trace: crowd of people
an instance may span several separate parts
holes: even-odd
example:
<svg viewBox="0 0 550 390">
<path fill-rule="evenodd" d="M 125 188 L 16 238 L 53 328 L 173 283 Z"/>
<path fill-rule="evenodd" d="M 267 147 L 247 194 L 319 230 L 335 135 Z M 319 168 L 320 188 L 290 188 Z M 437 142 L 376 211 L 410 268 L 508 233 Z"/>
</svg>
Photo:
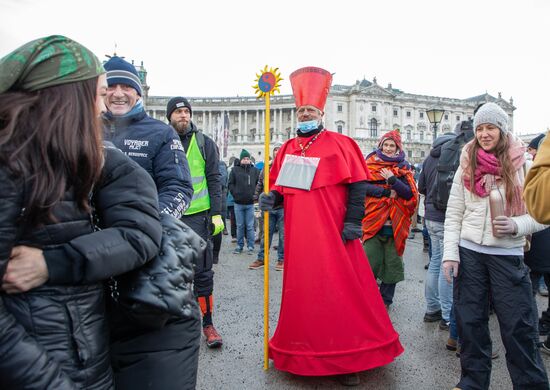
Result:
<svg viewBox="0 0 550 390">
<path fill-rule="evenodd" d="M 550 389 L 540 351 L 550 353 L 550 336 L 542 343 L 540 338 L 550 332 L 550 302 L 539 321 L 535 297 L 541 283 L 550 283 L 550 266 L 547 261 L 550 214 L 549 190 L 550 138 L 542 134 L 526 146 L 509 131 L 509 117 L 497 104 L 489 102 L 477 107 L 472 121 L 459 122 L 454 133 L 439 136 L 416 177 L 397 129 L 381 134 L 376 150 L 364 155 L 354 139 L 325 128 L 323 116 L 333 74 L 316 66 L 297 69 L 289 77 L 296 105 L 296 135 L 274 149 L 270 164 L 254 164 L 247 149 L 225 165 L 213 140 L 198 130 L 192 120 L 193 108 L 186 97 L 174 97 L 167 103 L 167 124 L 148 116 L 144 110 L 141 81 L 134 65 L 115 55 L 103 64 L 86 47 L 64 36 L 48 36 L 25 44 L 0 60 L 0 355 L 0 388 L 16 389 L 195 389 L 201 333 L 208 348 L 221 348 L 224 340 L 214 325 L 214 266 L 219 260 L 222 236 L 232 235 L 235 256 L 245 252 L 256 257 L 247 268 L 262 269 L 276 232 L 278 236 L 275 270 L 284 272 L 278 324 L 269 343 L 269 356 L 275 369 L 305 376 L 335 376 L 343 386 L 359 386 L 360 372 L 389 364 L 405 351 L 390 319 L 397 284 L 405 279 L 403 255 L 422 201 L 430 258 L 425 285 L 425 322 L 436 322 L 450 334 L 446 346 L 460 356 L 461 375 L 455 389 L 489 389 L 492 358 L 496 357 L 488 331 L 489 314 L 497 314 L 511 380 L 515 389 Z M 264 176 L 269 176 L 269 188 L 264 187 Z"/>
</svg>

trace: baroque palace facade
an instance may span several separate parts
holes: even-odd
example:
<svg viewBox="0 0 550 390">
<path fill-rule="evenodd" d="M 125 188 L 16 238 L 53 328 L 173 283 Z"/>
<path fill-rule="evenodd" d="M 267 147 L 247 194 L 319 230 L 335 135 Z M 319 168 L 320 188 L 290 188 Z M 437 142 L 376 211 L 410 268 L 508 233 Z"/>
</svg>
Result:
<svg viewBox="0 0 550 390">
<path fill-rule="evenodd" d="M 386 132 L 397 128 L 401 131 L 407 159 L 412 163 L 421 163 L 428 154 L 433 140 L 433 127 L 430 123 L 425 111 L 435 107 L 445 110 L 442 120 L 437 129 L 437 135 L 447 132 L 452 132 L 456 124 L 463 120 L 471 119 L 478 104 L 490 101 L 498 104 L 510 115 L 513 130 L 513 113 L 515 109 L 512 98 L 508 101 L 502 98 L 500 92 L 497 98 L 486 93 L 466 99 L 428 96 L 408 93 L 395 88 L 390 84 L 385 87 L 379 86 L 375 78 L 371 81 L 365 80 L 357 81 L 352 85 L 333 85 L 327 100 L 324 119 L 326 128 L 349 136 L 356 140 L 365 155 L 375 149 L 380 136 Z M 232 156 L 238 156 L 242 148 L 247 149 L 258 162 L 263 160 L 264 142 L 265 110 L 264 101 L 253 96 L 245 97 L 193 97 L 187 96 L 193 108 L 193 121 L 197 127 L 216 141 L 220 147 L 222 158 L 226 161 Z M 276 95 L 271 97 L 271 145 L 281 144 L 295 134 L 296 117 L 293 95 Z M 166 122 L 166 105 L 171 96 L 149 96 L 146 81 L 146 72 L 142 65 L 136 67 L 141 77 L 144 88 L 144 101 L 147 113 L 153 117 Z"/>
</svg>

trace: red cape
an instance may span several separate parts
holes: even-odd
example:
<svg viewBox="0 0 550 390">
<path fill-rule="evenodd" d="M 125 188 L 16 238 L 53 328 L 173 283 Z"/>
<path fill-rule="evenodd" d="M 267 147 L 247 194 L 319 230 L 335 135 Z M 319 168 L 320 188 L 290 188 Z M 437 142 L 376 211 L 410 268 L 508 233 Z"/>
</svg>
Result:
<svg viewBox="0 0 550 390">
<path fill-rule="evenodd" d="M 322 376 L 358 372 L 387 364 L 404 351 L 394 330 L 382 300 L 360 240 L 351 241 L 344 245 L 341 236 L 347 201 L 347 184 L 368 179 L 368 170 L 358 145 L 349 137 L 329 131 L 324 131 L 306 152 L 306 157 L 321 157 L 320 162 L 310 191 L 272 185 L 271 189 L 279 191 L 284 196 L 285 226 L 285 266 L 283 278 L 283 290 L 278 325 L 269 344 L 269 355 L 277 369 L 300 375 Z M 270 173 L 270 182 L 275 183 L 285 154 L 301 154 L 298 139 L 294 138 L 285 143 L 277 155 Z M 302 138 L 302 142 L 305 146 L 310 138 Z"/>
</svg>

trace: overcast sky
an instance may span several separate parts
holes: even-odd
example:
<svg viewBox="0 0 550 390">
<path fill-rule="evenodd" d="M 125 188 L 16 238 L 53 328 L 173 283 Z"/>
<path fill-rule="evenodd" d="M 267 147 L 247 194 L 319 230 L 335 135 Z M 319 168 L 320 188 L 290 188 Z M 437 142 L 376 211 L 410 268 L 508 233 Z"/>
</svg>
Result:
<svg viewBox="0 0 550 390">
<path fill-rule="evenodd" d="M 384 87 L 391 82 L 394 87 L 410 93 L 466 99 L 487 92 L 496 97 L 500 91 L 506 100 L 513 96 L 515 106 L 514 127 L 518 133 L 544 132 L 550 125 L 550 0 L 466 0 L 456 1 L 418 0 L 383 0 L 375 1 L 279 0 L 275 1 L 239 0 L 130 1 L 0 0 L 0 57 L 32 39 L 53 34 L 65 35 L 82 43 L 103 59 L 105 54 L 112 54 L 117 43 L 117 53 L 144 65 L 147 69 L 151 95 L 217 96 L 252 96 L 256 74 L 266 65 L 279 68 L 283 79 L 281 93 L 291 93 L 288 76 L 294 69 L 309 65 L 319 66 L 335 73 L 333 83 L 350 85 L 359 79 L 376 79 Z"/>
</svg>

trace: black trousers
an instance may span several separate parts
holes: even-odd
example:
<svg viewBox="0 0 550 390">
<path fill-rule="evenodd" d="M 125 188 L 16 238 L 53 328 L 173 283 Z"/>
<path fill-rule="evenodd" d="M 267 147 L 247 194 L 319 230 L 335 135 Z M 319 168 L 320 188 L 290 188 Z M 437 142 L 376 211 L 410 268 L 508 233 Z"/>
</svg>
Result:
<svg viewBox="0 0 550 390">
<path fill-rule="evenodd" d="M 391 283 L 389 284 L 382 282 L 379 287 L 380 293 L 384 302 L 384 304 L 389 305 L 393 304 L 393 300 L 395 293 L 396 283 Z"/>
<path fill-rule="evenodd" d="M 172 390 L 194 390 L 196 386 L 201 332 L 200 318 L 189 318 L 185 319 L 179 319 L 156 331 L 146 331 L 111 343 L 111 360 L 115 376 L 115 385 L 117 390 L 151 390 L 155 389 Z"/>
<path fill-rule="evenodd" d="M 492 297 L 495 311 L 499 322 L 501 336 L 506 350 L 506 362 L 514 389 L 549 389 L 548 378 L 539 352 L 538 343 L 537 313 L 527 268 L 524 263 L 522 256 L 508 256 L 484 254 L 460 247 L 460 262 L 458 275 L 454 282 L 454 305 L 459 338 L 461 342 L 460 360 L 461 364 L 461 378 L 457 387 L 464 390 L 481 389 L 488 389 L 490 381 L 492 348 L 488 325 L 489 317 L 489 293 Z"/>
<path fill-rule="evenodd" d="M 218 264 L 219 259 L 219 255 L 221 248 L 221 247 L 223 235 L 220 231 L 220 233 L 212 237 L 213 249 L 213 262 L 214 264 Z"/>
<path fill-rule="evenodd" d="M 196 297 L 202 296 L 207 297 L 213 294 L 214 272 L 212 269 L 213 261 L 213 245 L 210 232 L 211 221 L 207 211 L 203 211 L 195 214 L 183 216 L 181 219 L 184 223 L 192 229 L 207 242 L 207 248 L 204 257 L 198 260 L 195 266 L 194 289 Z"/>
<path fill-rule="evenodd" d="M 234 206 L 229 206 L 227 207 L 228 213 L 228 218 L 230 222 L 230 233 L 232 238 L 236 238 L 236 222 L 234 210 Z"/>
<path fill-rule="evenodd" d="M 550 286 L 550 274 L 546 273 L 531 272 L 530 277 L 532 285 L 532 290 L 534 297 L 537 294 L 539 285 L 540 278 L 543 277 L 545 282 L 547 286 Z M 540 320 L 540 322 L 550 327 L 550 297 L 549 295 L 547 307 L 542 313 Z"/>
</svg>

